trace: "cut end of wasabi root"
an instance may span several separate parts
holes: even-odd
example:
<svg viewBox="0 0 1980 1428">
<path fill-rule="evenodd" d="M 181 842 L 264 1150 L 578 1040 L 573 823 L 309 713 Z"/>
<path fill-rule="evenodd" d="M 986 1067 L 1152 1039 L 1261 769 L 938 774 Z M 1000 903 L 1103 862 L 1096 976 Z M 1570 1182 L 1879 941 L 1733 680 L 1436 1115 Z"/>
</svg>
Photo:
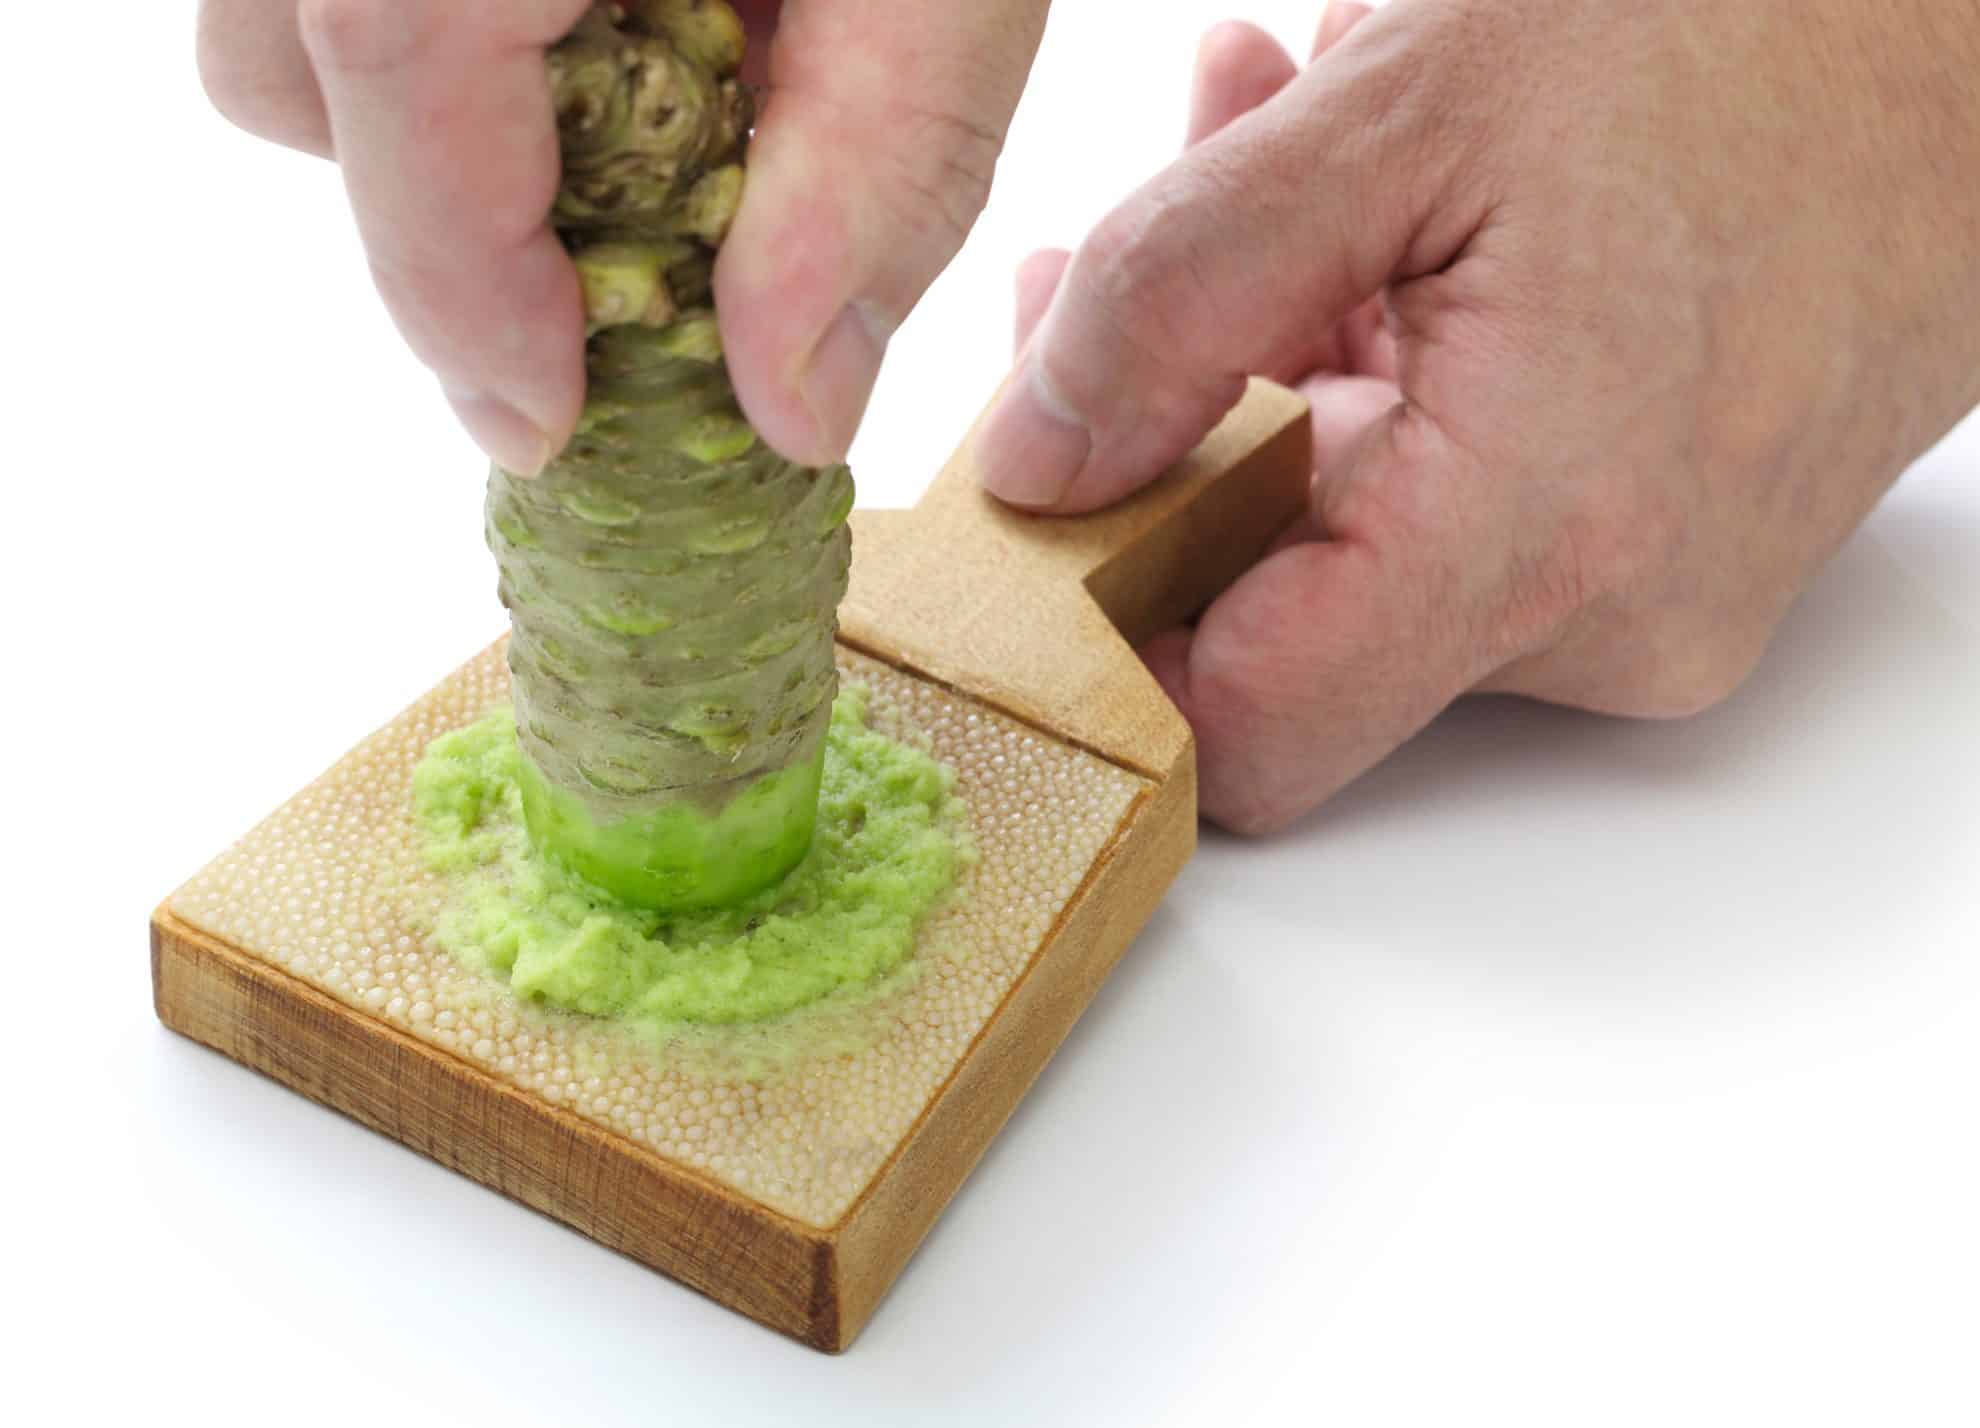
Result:
<svg viewBox="0 0 1980 1428">
<path fill-rule="evenodd" d="M 599 819 L 588 802 L 550 781 L 526 754 L 518 759 L 517 774 L 523 813 L 532 841 L 547 856 L 619 899 L 639 906 L 677 910 L 703 909 L 731 904 L 778 883 L 805 857 L 813 841 L 824 750 L 822 743 L 808 759 L 760 775 L 707 810 L 688 800 L 675 800 L 615 819 Z"/>
<path fill-rule="evenodd" d="M 729 1024 L 773 1019 L 829 997 L 867 994 L 910 957 L 924 921 L 972 859 L 966 812 L 953 790 L 953 774 L 927 753 L 867 725 L 863 691 L 851 687 L 838 696 L 823 741 L 804 761 L 761 779 L 711 819 L 689 809 L 670 807 L 645 826 L 599 828 L 521 755 L 511 711 L 501 709 L 433 741 L 413 778 L 413 797 L 424 862 L 447 886 L 433 934 L 450 955 L 505 982 L 516 996 L 567 1011 L 653 1027 L 684 1023 Z M 590 859 L 582 866 L 545 856 L 522 822 L 532 801 L 552 818 L 575 817 L 559 845 Z M 642 878 L 665 884 L 663 895 L 726 893 L 718 905 L 656 912 Z M 800 823 L 811 846 L 787 872 L 777 873 Z"/>
</svg>

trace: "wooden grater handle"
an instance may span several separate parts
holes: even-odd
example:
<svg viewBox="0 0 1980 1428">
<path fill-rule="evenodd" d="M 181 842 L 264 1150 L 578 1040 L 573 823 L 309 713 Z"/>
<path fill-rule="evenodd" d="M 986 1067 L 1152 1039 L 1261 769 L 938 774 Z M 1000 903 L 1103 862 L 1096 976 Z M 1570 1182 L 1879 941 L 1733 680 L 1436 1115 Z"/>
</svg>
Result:
<svg viewBox="0 0 1980 1428">
<path fill-rule="evenodd" d="M 1103 511 L 1072 517 L 1028 515 L 1005 506 L 982 491 L 971 435 L 912 511 L 855 513 L 852 587 L 841 612 L 842 637 L 857 647 L 971 693 L 1128 766 L 1162 776 L 1188 748 L 1188 730 L 1134 653 L 1133 644 L 1196 613 L 1253 562 L 1306 504 L 1311 474 L 1311 435 L 1304 399 L 1267 381 L 1253 380 L 1239 406 L 1188 456 L 1136 495 Z"/>
<path fill-rule="evenodd" d="M 1259 380 L 1250 387 L 1245 402 L 1198 447 L 1158 480 L 1115 507 L 1076 518 L 1024 517 L 1056 527 L 1037 538 L 1063 542 L 1085 567 L 1084 584 L 1096 603 L 1132 645 L 1195 616 L 1249 567 L 1308 504 L 1311 480 L 1311 431 L 1305 399 L 1283 388 Z"/>
</svg>

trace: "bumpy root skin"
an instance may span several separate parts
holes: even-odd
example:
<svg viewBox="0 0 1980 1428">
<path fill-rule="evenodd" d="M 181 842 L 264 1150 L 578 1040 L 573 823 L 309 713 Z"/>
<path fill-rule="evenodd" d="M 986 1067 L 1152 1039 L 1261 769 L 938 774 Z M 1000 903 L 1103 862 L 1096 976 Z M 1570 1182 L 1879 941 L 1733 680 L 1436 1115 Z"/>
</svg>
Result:
<svg viewBox="0 0 1980 1428">
<path fill-rule="evenodd" d="M 520 744 L 539 795 L 524 804 L 537 849 L 617 893 L 663 908 L 689 908 L 746 895 L 781 876 L 806 850 L 815 813 L 816 768 L 836 686 L 835 611 L 846 584 L 851 481 L 843 466 L 814 471 L 785 462 L 759 440 L 734 399 L 712 302 L 713 260 L 742 200 L 749 99 L 738 83 L 744 28 L 724 0 L 626 0 L 593 6 L 547 60 L 565 170 L 551 220 L 574 257 L 588 321 L 586 407 L 570 447 L 534 481 L 491 476 L 487 529 L 513 625 L 510 656 Z M 749 839 L 732 837 L 746 809 Z"/>
</svg>

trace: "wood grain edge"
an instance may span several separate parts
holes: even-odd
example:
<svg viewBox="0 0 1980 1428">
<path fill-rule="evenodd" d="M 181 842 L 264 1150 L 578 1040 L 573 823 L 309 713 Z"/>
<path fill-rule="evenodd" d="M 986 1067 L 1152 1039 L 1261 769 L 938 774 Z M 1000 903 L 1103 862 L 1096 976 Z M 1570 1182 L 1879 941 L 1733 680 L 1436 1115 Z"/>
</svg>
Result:
<svg viewBox="0 0 1980 1428">
<path fill-rule="evenodd" d="M 846 1344 L 862 1329 L 906 1264 L 1070 1032 L 1194 851 L 1198 831 L 1193 746 L 1168 777 L 1154 784 L 1124 816 L 1119 830 L 1032 959 L 896 1151 L 837 1226 L 834 1245 L 842 1333 Z"/>
<path fill-rule="evenodd" d="M 360 1012 L 159 908 L 150 929 L 154 1005 L 162 1024 L 770 1327 L 828 1353 L 847 1349 L 1126 951 L 1195 848 L 1194 762 L 1187 761 L 1134 805 L 1032 960 L 865 1192 L 829 1231 L 805 1226 L 488 1075 L 476 1067 Z"/>
<path fill-rule="evenodd" d="M 499 1080 L 442 1050 L 377 1021 L 177 918 L 166 903 L 152 915 L 150 938 L 154 1006 L 162 1024 L 247 1066 L 784 1334 L 835 1353 L 849 1342 L 830 1233 L 803 1225 Z"/>
<path fill-rule="evenodd" d="M 1134 939 L 1194 850 L 1197 831 L 1193 745 L 1187 743 L 1172 768 L 1130 770 L 1150 780 L 1026 967 L 888 1160 L 836 1226 L 809 1227 L 491 1076 L 472 1064 L 364 1014 L 173 914 L 169 898 L 153 915 L 150 932 L 154 1006 L 162 1024 L 766 1325 L 827 1353 L 847 1349 Z M 885 664 L 895 662 L 844 639 L 839 642 Z"/>
</svg>

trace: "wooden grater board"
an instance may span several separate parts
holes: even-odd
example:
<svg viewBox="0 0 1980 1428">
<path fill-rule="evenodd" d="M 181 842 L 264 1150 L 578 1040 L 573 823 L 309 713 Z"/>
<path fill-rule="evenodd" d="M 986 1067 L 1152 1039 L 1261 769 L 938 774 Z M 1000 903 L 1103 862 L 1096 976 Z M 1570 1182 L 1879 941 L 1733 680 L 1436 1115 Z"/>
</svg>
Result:
<svg viewBox="0 0 1980 1428">
<path fill-rule="evenodd" d="M 612 1043 L 606 1030 L 510 1003 L 501 987 L 460 990 L 464 973 L 406 929 L 398 904 L 412 897 L 405 782 L 419 747 L 500 699 L 503 676 L 495 650 L 465 666 L 165 902 L 151 924 L 154 1001 L 165 1024 L 781 1331 L 828 1352 L 845 1349 L 1140 928 L 1195 846 L 1195 787 L 1189 732 L 1115 628 L 1139 638 L 1192 612 L 1248 564 L 1305 499 L 1308 453 L 1304 406 L 1288 393 L 1259 383 L 1199 450 L 1140 497 L 1104 514 L 1061 521 L 1017 515 L 982 497 L 964 459 L 951 463 L 915 511 L 856 517 L 854 586 L 842 611 L 842 666 L 878 692 L 876 722 L 921 730 L 953 762 L 984 853 L 952 913 L 932 919 L 915 957 L 931 971 L 868 1019 L 855 1052 L 828 1041 L 752 1080 L 728 1076 L 707 1044 L 680 1054 Z M 382 958 L 432 977 L 427 1006 L 379 997 Z M 561 1045 L 568 1081 L 516 1061 L 516 1034 L 530 1037 L 526 1058 Z M 997 801 L 1030 791 L 1032 816 L 1069 824 L 1042 837 Z M 887 1093 L 868 1124 L 847 1086 Z M 442 986 L 469 999 L 438 1013 Z M 808 1149 L 791 1161 L 779 1136 Z"/>
</svg>

